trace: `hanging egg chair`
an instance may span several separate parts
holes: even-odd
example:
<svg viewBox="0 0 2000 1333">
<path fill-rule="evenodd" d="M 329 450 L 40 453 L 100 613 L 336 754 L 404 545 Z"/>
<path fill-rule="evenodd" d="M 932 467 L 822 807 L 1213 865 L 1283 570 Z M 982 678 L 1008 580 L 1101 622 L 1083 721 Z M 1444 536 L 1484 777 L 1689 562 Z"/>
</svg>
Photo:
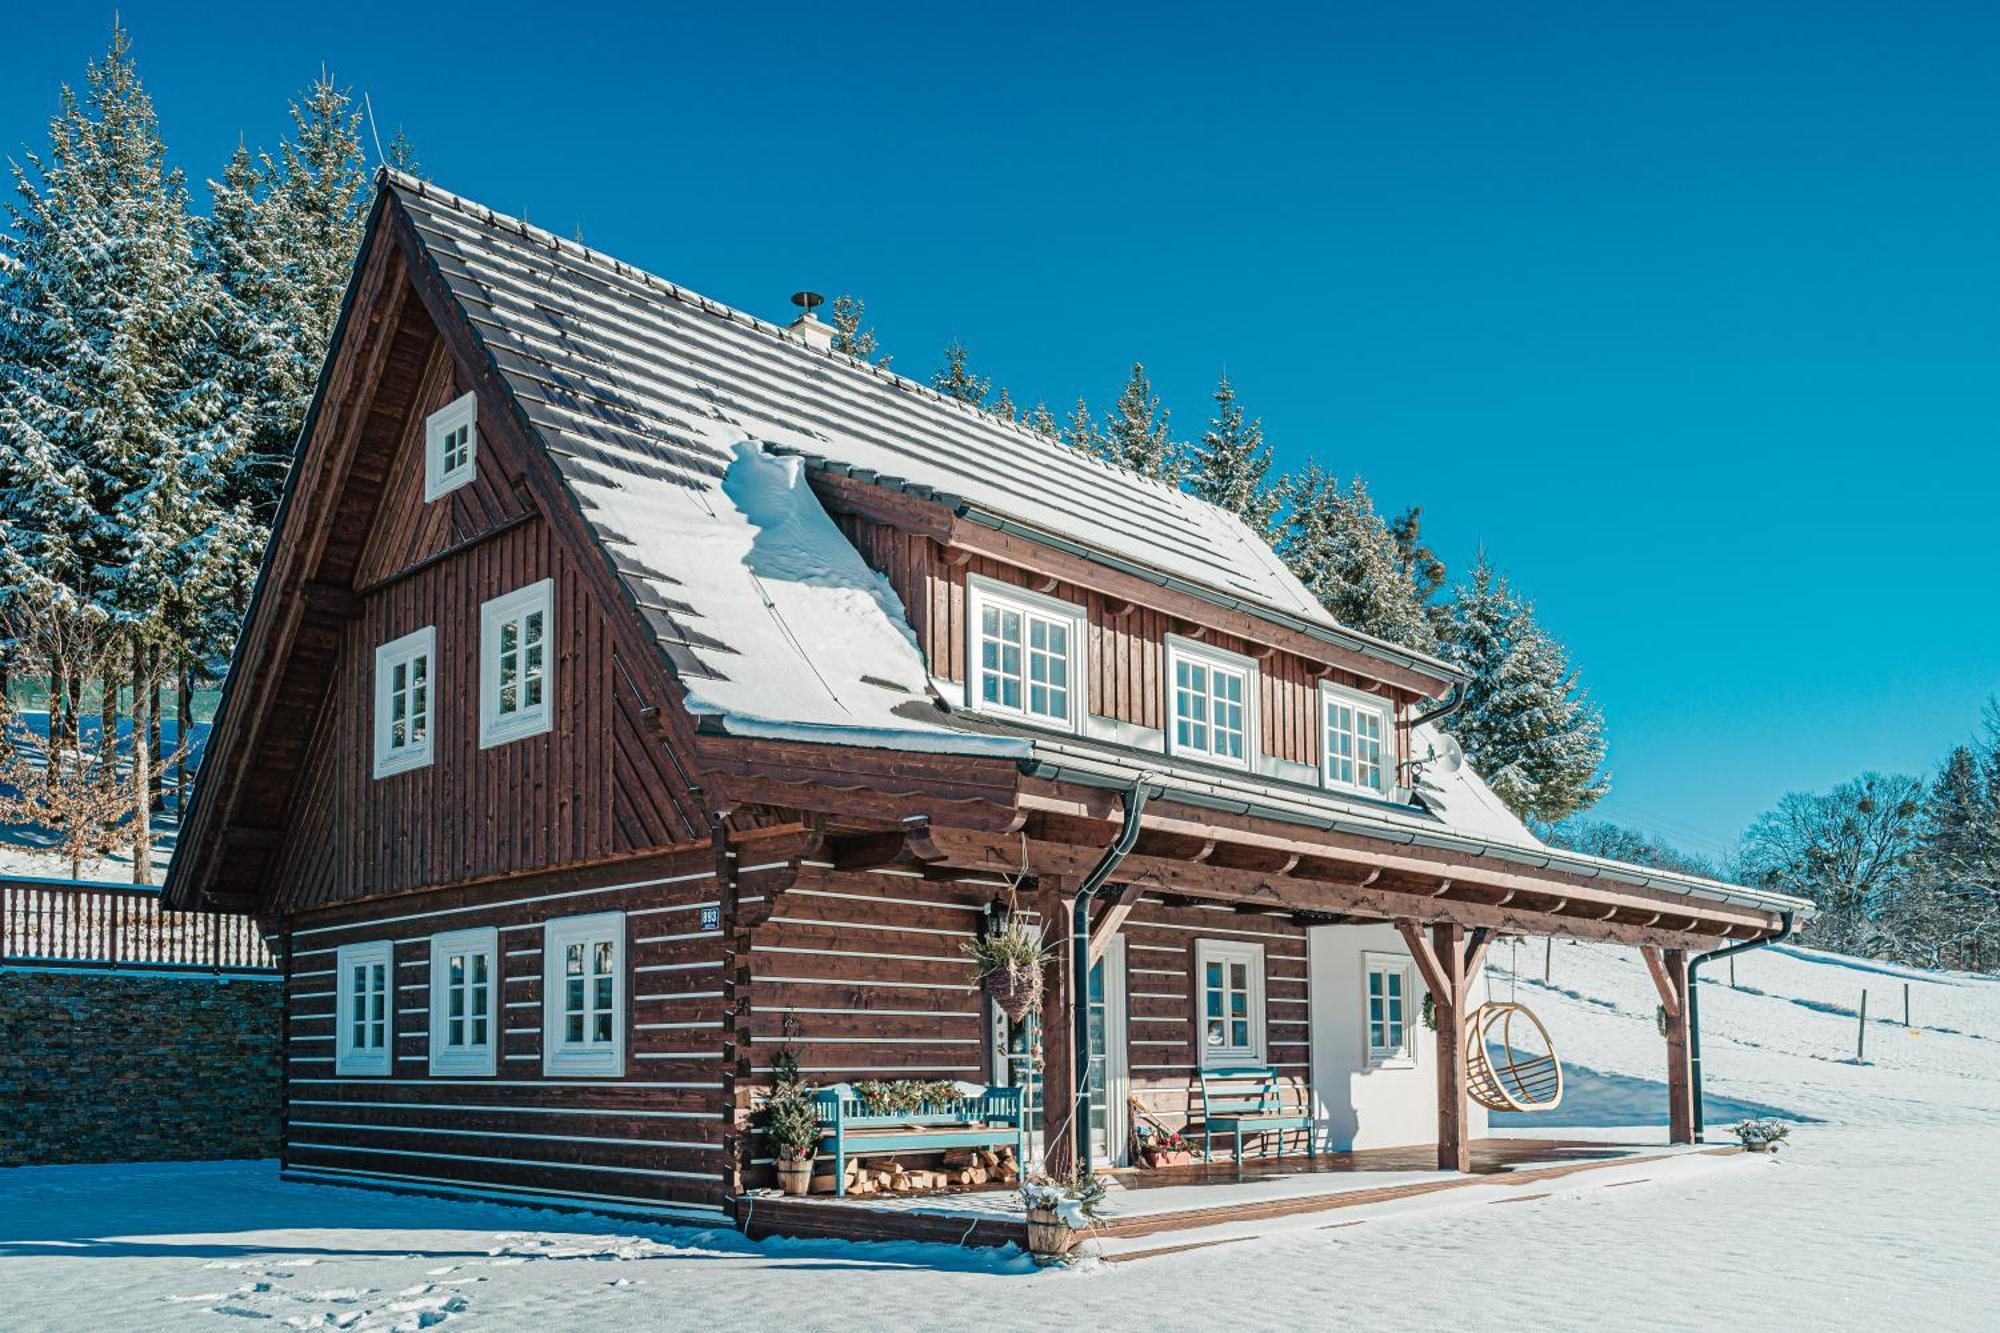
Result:
<svg viewBox="0 0 2000 1333">
<path fill-rule="evenodd" d="M 1467 1095 L 1482 1105 L 1494 1111 L 1533 1112 L 1552 1110 L 1561 1103 L 1563 1088 L 1563 1074 L 1549 1034 L 1537 1017 L 1525 1006 L 1511 1002 L 1491 1002 L 1477 1008 L 1466 1023 Z"/>
</svg>

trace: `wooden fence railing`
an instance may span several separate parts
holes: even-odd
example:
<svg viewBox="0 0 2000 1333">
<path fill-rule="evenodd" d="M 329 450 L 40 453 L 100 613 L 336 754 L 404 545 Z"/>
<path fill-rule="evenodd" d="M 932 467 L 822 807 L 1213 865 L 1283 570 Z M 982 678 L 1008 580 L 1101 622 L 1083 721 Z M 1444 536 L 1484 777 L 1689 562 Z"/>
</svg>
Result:
<svg viewBox="0 0 2000 1333">
<path fill-rule="evenodd" d="M 173 911 L 162 907 L 158 888 L 17 878 L 0 880 L 0 965 L 85 967 L 228 972 L 269 972 L 277 970 L 276 961 L 266 946 L 255 920 L 245 916 Z"/>
</svg>

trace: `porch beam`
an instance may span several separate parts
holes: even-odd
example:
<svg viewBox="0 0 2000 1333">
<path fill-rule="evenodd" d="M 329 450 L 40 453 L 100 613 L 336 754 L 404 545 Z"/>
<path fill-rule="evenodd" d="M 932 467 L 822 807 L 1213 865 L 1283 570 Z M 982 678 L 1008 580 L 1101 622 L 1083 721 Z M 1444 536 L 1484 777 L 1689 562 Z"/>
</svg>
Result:
<svg viewBox="0 0 2000 1333">
<path fill-rule="evenodd" d="M 1419 922 L 1408 919 L 1399 919 L 1394 924 L 1404 940 L 1423 977 L 1427 989 L 1435 999 L 1449 990 L 1449 978 L 1440 960 L 1423 932 L 1423 927 Z"/>
<path fill-rule="evenodd" d="M 1479 926 L 1472 931 L 1465 947 L 1463 971 L 1468 987 L 1479 978 L 1493 933 L 1489 927 Z"/>
<path fill-rule="evenodd" d="M 1215 857 L 1200 865 L 1133 854 L 1121 866 L 1120 877 L 1166 893 L 1296 911 L 1349 914 L 1386 921 L 1408 918 L 1425 924 L 1446 920 L 1514 935 L 1548 935 L 1625 944 L 1700 949 L 1712 944 L 1719 932 L 1680 932 L 1490 904 L 1320 879 L 1232 870 L 1219 864 L 1220 848 Z M 941 864 L 989 872 L 1020 867 L 1021 851 L 1017 837 L 933 824 L 929 833 L 942 858 Z M 1036 840 L 1030 843 L 1029 860 L 1036 872 L 1081 877 L 1101 855 L 1101 844 L 1081 846 Z"/>
<path fill-rule="evenodd" d="M 1440 988 L 1433 991 L 1437 1065 L 1438 1121 L 1438 1169 L 1466 1174 L 1470 1169 L 1469 1141 L 1465 1131 L 1467 1116 L 1467 1073 L 1463 1046 L 1468 986 L 1464 965 L 1467 954 L 1464 926 L 1450 921 L 1432 926 L 1430 956 L 1442 973 Z"/>
</svg>

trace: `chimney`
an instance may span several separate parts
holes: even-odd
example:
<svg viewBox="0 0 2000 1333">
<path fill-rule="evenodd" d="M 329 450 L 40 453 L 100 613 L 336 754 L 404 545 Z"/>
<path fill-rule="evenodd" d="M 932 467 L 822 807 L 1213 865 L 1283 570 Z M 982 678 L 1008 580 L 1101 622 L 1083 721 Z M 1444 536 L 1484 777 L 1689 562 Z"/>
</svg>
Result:
<svg viewBox="0 0 2000 1333">
<path fill-rule="evenodd" d="M 834 329 L 815 318 L 814 309 L 824 303 L 824 297 L 818 293 L 807 291 L 793 293 L 791 302 L 802 309 L 802 314 L 788 326 L 788 331 L 798 336 L 809 346 L 817 350 L 829 350 L 833 345 Z"/>
</svg>

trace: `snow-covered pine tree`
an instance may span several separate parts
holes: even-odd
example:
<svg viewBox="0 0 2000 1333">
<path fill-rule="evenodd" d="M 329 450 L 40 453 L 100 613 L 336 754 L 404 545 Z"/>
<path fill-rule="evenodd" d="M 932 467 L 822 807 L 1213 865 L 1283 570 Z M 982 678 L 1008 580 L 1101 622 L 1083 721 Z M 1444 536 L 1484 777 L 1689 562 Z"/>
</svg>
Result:
<svg viewBox="0 0 2000 1333">
<path fill-rule="evenodd" d="M 1060 428 L 1045 401 L 1038 401 L 1033 409 L 1024 417 L 1023 422 L 1029 429 L 1054 441 L 1060 440 Z"/>
<path fill-rule="evenodd" d="M 1093 416 L 1084 398 L 1078 397 L 1061 435 L 1062 442 L 1078 452 L 1101 457 L 1104 451 L 1103 440 L 1098 430 Z"/>
<path fill-rule="evenodd" d="M 1193 494 L 1237 515 L 1257 534 L 1268 538 L 1275 535 L 1275 519 L 1280 500 L 1279 492 L 1267 481 L 1272 462 L 1271 448 L 1264 439 L 1260 419 L 1247 419 L 1226 371 L 1212 395 L 1217 406 L 1188 466 L 1188 485 Z"/>
<path fill-rule="evenodd" d="M 1172 439 L 1168 413 L 1162 409 L 1142 364 L 1136 361 L 1115 408 L 1106 415 L 1105 428 L 1097 443 L 1097 452 L 1108 461 L 1145 476 L 1172 483 L 1178 481 L 1184 466 L 1185 447 Z"/>
<path fill-rule="evenodd" d="M 874 329 L 862 327 L 866 304 L 852 294 L 841 294 L 834 299 L 831 308 L 831 321 L 834 331 L 832 345 L 835 350 L 862 360 L 888 367 L 891 359 L 887 356 L 877 357 L 878 339 Z"/>
<path fill-rule="evenodd" d="M 399 124 L 385 149 L 387 165 L 411 176 L 423 178 L 422 165 L 413 143 Z"/>
<path fill-rule="evenodd" d="M 364 230 L 368 178 L 360 140 L 361 116 L 346 93 L 324 73 L 289 107 L 294 129 L 274 155 L 236 150 L 220 182 L 211 182 L 214 215 L 203 229 L 205 259 L 220 280 L 225 299 L 222 336 L 228 395 L 243 442 L 222 502 L 248 502 L 256 519 L 268 527 L 275 510 Z"/>
<path fill-rule="evenodd" d="M 1921 831 L 1910 883 L 1898 899 L 1895 925 L 1907 958 L 1933 966 L 1981 967 L 2000 940 L 2000 754 L 1989 705 L 1989 734 L 1980 746 L 1962 745 L 1953 748 L 1925 794 Z"/>
<path fill-rule="evenodd" d="M 1395 542 L 1401 560 L 1415 585 L 1419 599 L 1427 603 L 1443 588 L 1447 578 L 1447 569 L 1444 563 L 1422 539 L 1421 528 L 1422 506 L 1410 506 L 1388 522 L 1388 529 Z"/>
<path fill-rule="evenodd" d="M 1000 419 L 1011 422 L 1016 420 L 1019 414 L 1018 410 L 1005 386 L 1001 386 L 996 399 L 989 410 Z"/>
<path fill-rule="evenodd" d="M 1474 768 L 1519 817 L 1546 827 L 1589 808 L 1610 789 L 1602 767 L 1606 749 L 1602 714 L 1582 687 L 1563 647 L 1536 621 L 1532 604 L 1521 598 L 1481 553 L 1470 574 L 1453 592 L 1445 608 L 1445 655 L 1470 674 L 1465 705 L 1449 724 Z"/>
<path fill-rule="evenodd" d="M 968 366 L 968 353 L 961 341 L 955 338 L 945 348 L 945 363 L 932 373 L 930 381 L 932 387 L 948 396 L 976 406 L 983 404 L 991 389 L 990 378 L 973 374 Z"/>
<path fill-rule="evenodd" d="M 1303 470 L 1283 481 L 1283 498 L 1286 516 L 1278 541 L 1279 552 L 1311 593 L 1340 623 L 1407 646 L 1428 650 L 1436 647 L 1432 621 L 1401 559 L 1393 536 L 1375 510 L 1365 484 L 1357 477 L 1345 491 L 1338 480 L 1310 461 Z"/>
</svg>

